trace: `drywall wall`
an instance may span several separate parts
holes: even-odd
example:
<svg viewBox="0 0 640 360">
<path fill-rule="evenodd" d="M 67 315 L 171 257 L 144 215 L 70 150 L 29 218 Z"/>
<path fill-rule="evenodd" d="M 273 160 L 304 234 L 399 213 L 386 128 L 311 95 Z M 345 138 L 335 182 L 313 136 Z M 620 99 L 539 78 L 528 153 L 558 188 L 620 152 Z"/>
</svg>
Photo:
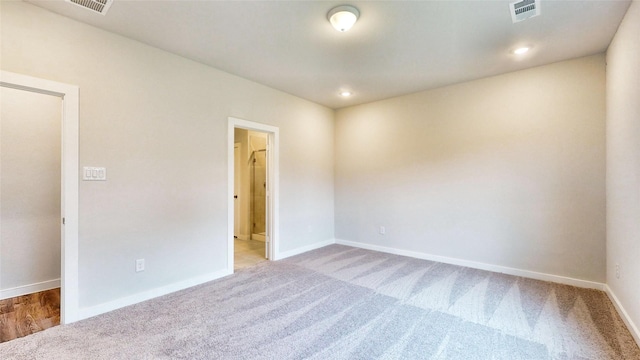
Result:
<svg viewBox="0 0 640 360">
<path fill-rule="evenodd" d="M 58 97 L 8 88 L 0 87 L 0 264 L 0 298 L 7 296 L 15 296 L 58 285 L 61 272 L 60 265 L 61 230 L 61 133 L 62 101 Z"/>
<path fill-rule="evenodd" d="M 603 54 L 578 59 L 339 110 L 336 117 L 336 239 L 361 243 L 597 282 L 605 282 L 605 66 Z M 379 226 L 385 226 L 386 235 L 379 234 Z"/>
<path fill-rule="evenodd" d="M 607 283 L 627 313 L 629 319 L 634 323 L 636 340 L 640 339 L 640 168 L 640 2 L 634 1 L 628 10 L 607 52 L 607 186 Z M 619 264 L 619 278 L 616 274 L 616 264 Z"/>
<path fill-rule="evenodd" d="M 329 109 L 177 56 L 60 16 L 23 2 L 1 2 L 1 69 L 80 86 L 80 166 L 106 166 L 107 182 L 81 182 L 79 198 L 79 281 L 80 307 L 86 308 L 187 280 L 201 278 L 227 268 L 227 189 L 234 184 L 227 184 L 227 125 L 230 116 L 280 127 L 280 251 L 290 251 L 333 239 L 333 158 L 334 111 Z M 146 271 L 135 273 L 135 259 L 146 259 Z"/>
</svg>

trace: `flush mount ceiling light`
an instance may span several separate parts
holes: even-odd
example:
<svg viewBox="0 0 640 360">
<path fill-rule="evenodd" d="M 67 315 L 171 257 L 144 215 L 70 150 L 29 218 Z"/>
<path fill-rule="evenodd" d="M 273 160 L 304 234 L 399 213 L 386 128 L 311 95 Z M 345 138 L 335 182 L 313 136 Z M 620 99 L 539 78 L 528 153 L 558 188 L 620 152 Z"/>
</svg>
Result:
<svg viewBox="0 0 640 360">
<path fill-rule="evenodd" d="M 357 8 L 349 5 L 343 5 L 331 9 L 327 15 L 327 17 L 330 22 L 335 29 L 341 32 L 344 32 L 350 29 L 356 22 L 359 16 L 359 12 Z"/>
<path fill-rule="evenodd" d="M 340 94 L 342 97 L 348 97 L 352 95 L 352 92 L 348 91 L 341 91 Z"/>
<path fill-rule="evenodd" d="M 528 52 L 531 49 L 528 47 L 521 47 L 514 50 L 513 53 L 517 55 L 522 55 Z"/>
</svg>

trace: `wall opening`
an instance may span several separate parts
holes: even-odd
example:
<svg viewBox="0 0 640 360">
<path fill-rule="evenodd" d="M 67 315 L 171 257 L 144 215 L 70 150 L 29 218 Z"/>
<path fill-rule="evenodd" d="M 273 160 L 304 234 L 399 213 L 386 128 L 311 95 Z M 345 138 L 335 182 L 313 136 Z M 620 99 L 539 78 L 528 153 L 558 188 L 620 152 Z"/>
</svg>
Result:
<svg viewBox="0 0 640 360">
<path fill-rule="evenodd" d="M 78 320 L 79 301 L 78 294 L 78 135 L 79 90 L 77 86 L 60 83 L 5 71 L 0 71 L 0 86 L 3 92 L 9 89 L 23 91 L 31 96 L 37 94 L 55 97 L 61 118 L 59 130 L 57 150 L 48 149 L 47 151 L 59 151 L 59 163 L 52 165 L 50 160 L 47 165 L 38 165 L 35 175 L 24 174 L 29 182 L 42 173 L 49 172 L 45 187 L 57 186 L 59 190 L 54 195 L 50 192 L 48 196 L 56 196 L 58 200 L 49 200 L 45 220 L 37 222 L 45 233 L 58 232 L 54 237 L 59 239 L 59 258 L 49 267 L 58 269 L 60 292 L 60 322 L 64 325 Z M 35 160 L 35 156 L 26 151 L 24 159 L 8 159 L 3 165 L 17 164 L 18 167 Z M 28 216 L 2 217 L 2 222 L 17 219 L 22 222 L 45 214 L 41 209 Z M 0 270 L 5 265 L 0 256 Z M 19 292 L 21 286 L 11 288 Z M 29 225 L 30 232 L 34 229 L 33 225 Z M 45 205 L 44 200 L 36 206 Z M 32 148 L 41 145 L 32 143 Z M 35 127 L 41 132 L 46 129 Z M 48 211 L 55 206 L 58 210 Z M 51 180 L 57 176 L 59 181 Z M 9 229 L 15 228 L 16 222 Z M 20 171 L 16 168 L 10 171 Z"/>
<path fill-rule="evenodd" d="M 254 264 L 263 259 L 274 260 L 278 257 L 278 177 L 278 128 L 267 125 L 229 117 L 228 147 L 229 151 L 229 236 L 228 269 L 231 271 Z"/>
<path fill-rule="evenodd" d="M 268 133 L 259 132 L 235 127 L 234 132 L 234 217 L 234 269 L 236 270 L 254 265 L 269 258 L 267 235 L 267 218 L 268 214 L 267 201 L 267 190 L 270 184 L 267 183 L 268 154 L 267 147 Z"/>
</svg>

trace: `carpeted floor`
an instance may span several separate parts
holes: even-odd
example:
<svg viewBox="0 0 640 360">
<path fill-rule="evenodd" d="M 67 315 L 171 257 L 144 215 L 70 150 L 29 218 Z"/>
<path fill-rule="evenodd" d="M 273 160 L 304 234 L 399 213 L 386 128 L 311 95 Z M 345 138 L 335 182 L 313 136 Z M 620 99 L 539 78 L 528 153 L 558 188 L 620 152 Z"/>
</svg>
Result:
<svg viewBox="0 0 640 360">
<path fill-rule="evenodd" d="M 0 344 L 0 359 L 360 359 L 640 359 L 640 350 L 603 292 L 578 288 L 336 245 L 326 247 L 278 262 L 264 262 L 225 278 L 73 324 L 52 328 L 30 336 Z"/>
</svg>

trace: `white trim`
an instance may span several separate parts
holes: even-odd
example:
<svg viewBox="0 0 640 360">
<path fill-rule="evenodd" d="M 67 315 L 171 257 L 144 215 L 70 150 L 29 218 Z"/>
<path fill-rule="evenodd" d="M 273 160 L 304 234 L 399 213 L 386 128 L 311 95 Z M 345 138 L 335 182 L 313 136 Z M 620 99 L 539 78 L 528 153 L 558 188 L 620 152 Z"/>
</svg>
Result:
<svg viewBox="0 0 640 360">
<path fill-rule="evenodd" d="M 79 319 L 85 319 L 145 301 L 195 286 L 233 274 L 226 269 L 219 271 L 175 283 L 152 289 L 97 305 L 80 309 L 79 314 Z"/>
<path fill-rule="evenodd" d="M 412 251 L 404 250 L 358 242 L 336 239 L 337 244 L 361 248 L 410 257 L 455 265 L 484 270 L 539 280 L 547 281 L 580 287 L 601 290 L 605 290 L 605 284 L 601 283 L 567 277 L 550 274 L 495 265 L 435 255 Z"/>
<path fill-rule="evenodd" d="M 16 297 L 57 288 L 59 288 L 61 283 L 60 278 L 36 283 L 0 290 L 0 300 Z"/>
<path fill-rule="evenodd" d="M 611 288 L 607 285 L 605 285 L 605 291 L 611 300 L 633 337 L 638 345 L 640 347 L 640 331 L 638 327 L 632 320 Z"/>
<path fill-rule="evenodd" d="M 235 136 L 234 129 L 239 128 L 263 132 L 268 133 L 268 143 L 271 144 L 271 151 L 268 152 L 268 182 L 270 186 L 270 200 L 268 212 L 271 224 L 270 231 L 270 259 L 275 260 L 280 258 L 279 247 L 279 128 L 274 126 L 264 124 L 231 117 L 228 117 L 228 134 L 227 138 L 228 158 L 228 230 L 227 234 L 228 240 L 228 253 L 227 268 L 232 274 L 234 270 L 234 204 L 233 200 L 234 168 L 234 152 Z"/>
<path fill-rule="evenodd" d="M 331 239 L 322 242 L 316 243 L 295 249 L 280 253 L 277 260 L 281 260 L 293 256 L 298 255 L 303 253 L 321 248 L 330 245 L 337 243 L 335 239 Z"/>
<path fill-rule="evenodd" d="M 0 86 L 62 97 L 62 164 L 61 215 L 65 220 L 65 224 L 62 228 L 61 241 L 61 324 L 67 324 L 78 320 L 79 299 L 78 270 L 78 220 L 79 136 L 79 88 L 76 86 L 5 71 L 0 71 Z"/>
</svg>

